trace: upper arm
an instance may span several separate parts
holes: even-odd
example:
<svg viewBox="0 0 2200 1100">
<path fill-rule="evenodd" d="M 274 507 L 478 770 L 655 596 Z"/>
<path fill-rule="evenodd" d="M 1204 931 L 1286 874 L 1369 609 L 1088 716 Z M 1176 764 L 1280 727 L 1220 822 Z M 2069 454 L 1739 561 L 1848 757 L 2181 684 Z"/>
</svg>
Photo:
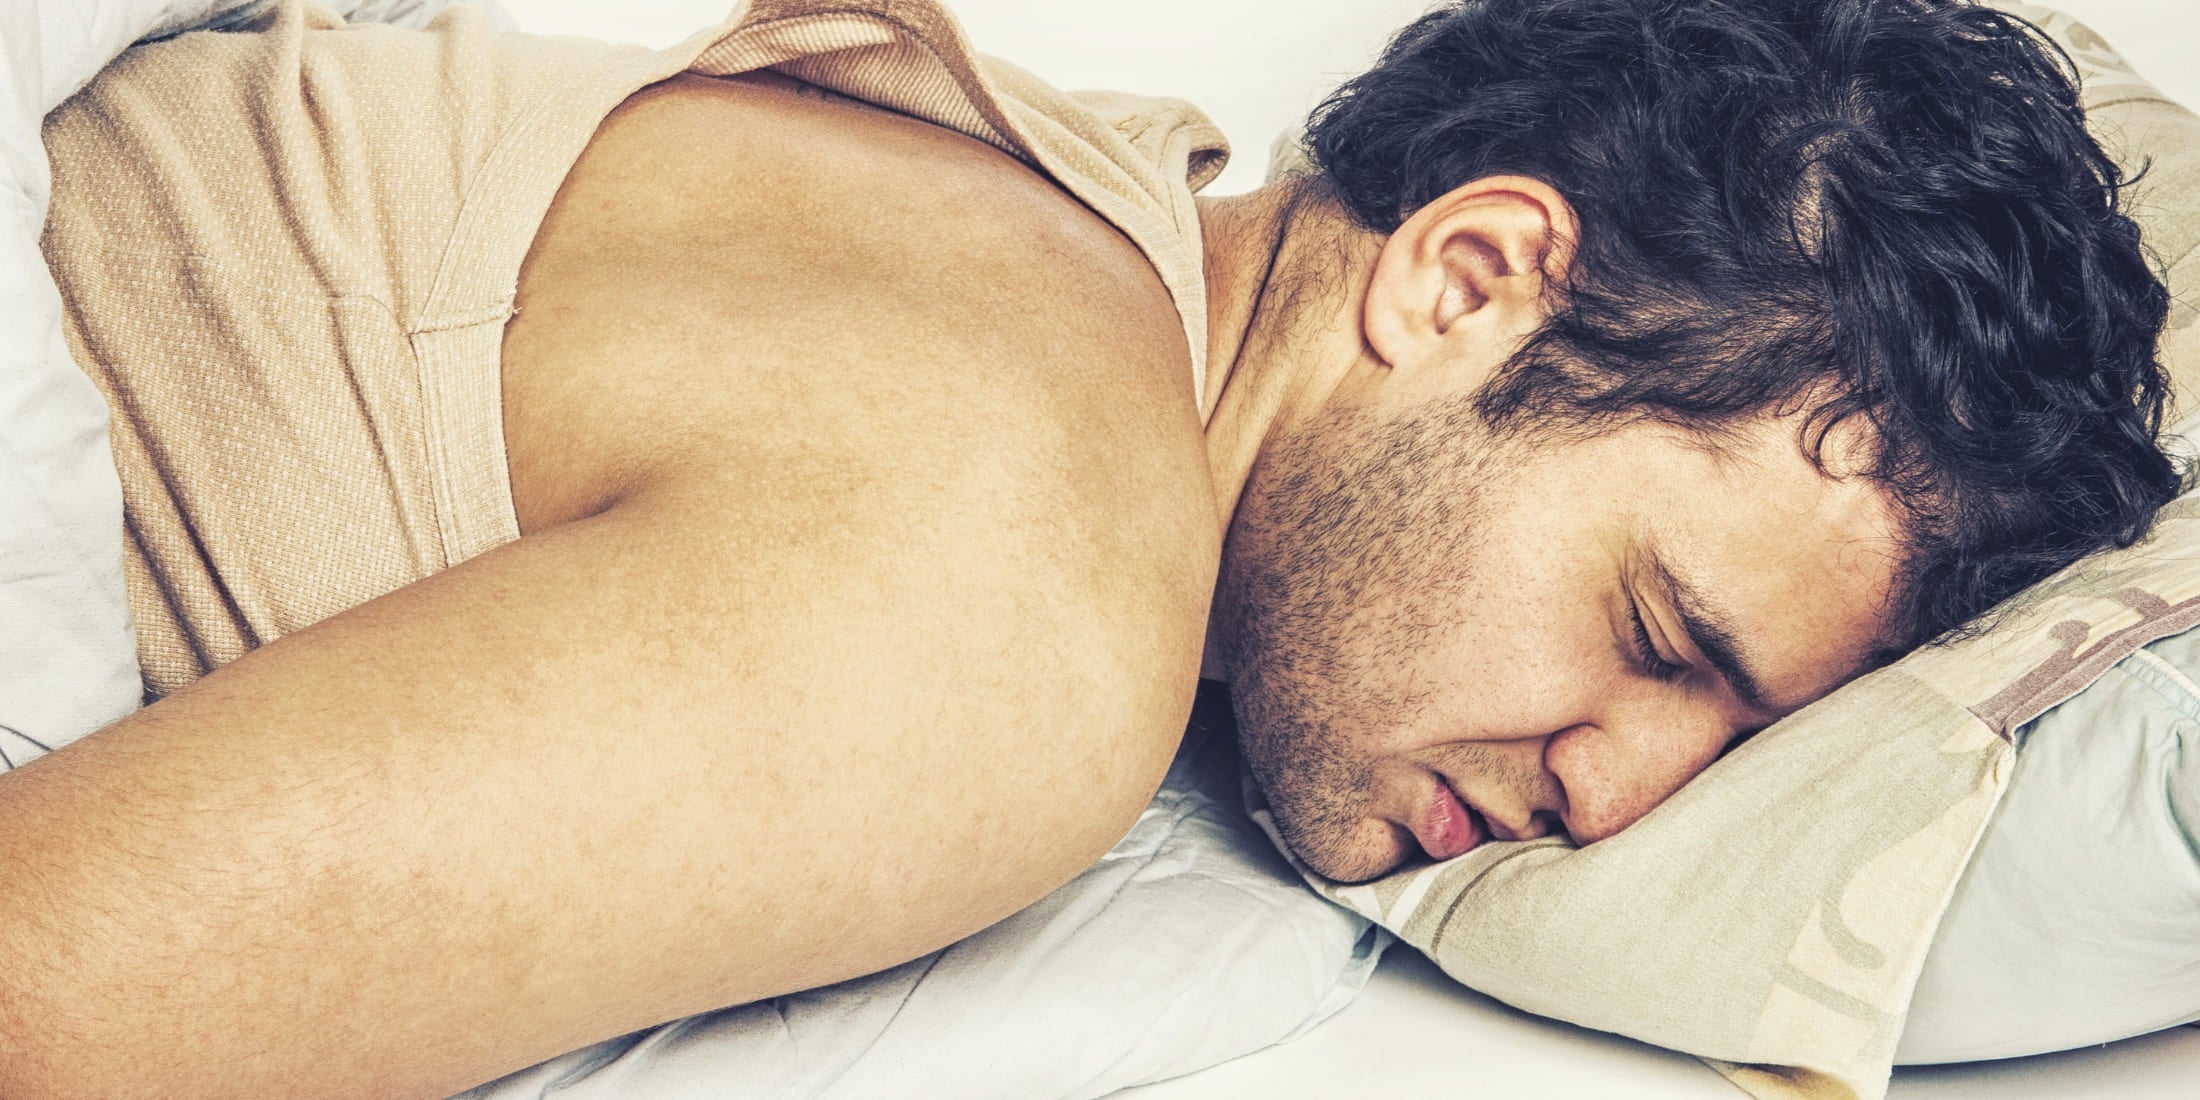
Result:
<svg viewBox="0 0 2200 1100">
<path fill-rule="evenodd" d="M 1171 629 L 1133 608 L 1105 608 L 1067 569 L 1076 559 L 969 513 L 715 506 L 703 479 L 646 492 L 598 516 L 525 538 L 270 644 L 108 729 L 0 780 L 0 951 L 19 963 L 0 979 L 0 1093 L 10 1096 L 442 1096 L 578 1046 L 667 1019 L 840 980 L 902 962 L 990 924 L 1065 881 L 1119 838 L 1160 779 L 1188 704 L 1196 652 L 1173 670 Z M 855 493 L 862 503 L 935 497 Z"/>
</svg>

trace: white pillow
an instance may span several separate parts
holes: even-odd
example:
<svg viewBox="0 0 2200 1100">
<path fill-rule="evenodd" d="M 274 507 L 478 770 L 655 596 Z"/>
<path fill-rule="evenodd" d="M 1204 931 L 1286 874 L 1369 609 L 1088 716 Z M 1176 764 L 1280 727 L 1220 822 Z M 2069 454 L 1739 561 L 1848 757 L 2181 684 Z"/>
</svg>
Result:
<svg viewBox="0 0 2200 1100">
<path fill-rule="evenodd" d="M 1897 1063 L 1912 1064 L 2005 1058 L 2101 1043 L 2200 1019 L 2200 681 L 2200 629 L 2156 641 L 2121 661 L 2084 691 L 2023 728 L 2010 784 L 1950 902 L 1922 971 L 1897 1051 Z"/>
</svg>

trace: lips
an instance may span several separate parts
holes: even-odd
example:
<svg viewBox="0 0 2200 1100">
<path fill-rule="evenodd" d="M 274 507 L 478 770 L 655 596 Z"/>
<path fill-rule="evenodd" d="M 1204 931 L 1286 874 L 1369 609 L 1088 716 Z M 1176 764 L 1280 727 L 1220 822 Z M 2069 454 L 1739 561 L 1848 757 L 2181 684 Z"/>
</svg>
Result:
<svg viewBox="0 0 2200 1100">
<path fill-rule="evenodd" d="M 1478 814 L 1466 806 L 1445 782 L 1438 778 L 1433 784 L 1433 797 L 1421 816 L 1411 827 L 1425 853 L 1433 860 L 1442 861 L 1457 857 L 1480 845 L 1488 837 L 1486 826 Z"/>
</svg>

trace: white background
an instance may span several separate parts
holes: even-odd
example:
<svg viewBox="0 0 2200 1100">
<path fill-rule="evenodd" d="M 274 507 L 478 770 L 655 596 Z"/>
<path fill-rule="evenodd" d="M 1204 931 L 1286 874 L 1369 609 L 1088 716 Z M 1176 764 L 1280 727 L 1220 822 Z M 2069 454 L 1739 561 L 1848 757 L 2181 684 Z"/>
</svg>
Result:
<svg viewBox="0 0 2200 1100">
<path fill-rule="evenodd" d="M 1004 57 L 1062 88 L 1107 88 L 1185 98 L 1202 107 L 1227 133 L 1236 152 L 1231 165 L 1207 193 L 1230 194 L 1258 186 L 1271 140 L 1305 114 L 1328 89 L 1371 64 L 1386 37 L 1428 7 L 1427 0 L 945 0 L 980 51 Z M 2200 0 L 2058 0 L 2052 5 L 2095 27 L 2144 76 L 2181 101 L 2200 106 Z M 733 7 L 733 0 L 504 0 L 524 30 L 663 46 L 721 20 Z"/>
</svg>

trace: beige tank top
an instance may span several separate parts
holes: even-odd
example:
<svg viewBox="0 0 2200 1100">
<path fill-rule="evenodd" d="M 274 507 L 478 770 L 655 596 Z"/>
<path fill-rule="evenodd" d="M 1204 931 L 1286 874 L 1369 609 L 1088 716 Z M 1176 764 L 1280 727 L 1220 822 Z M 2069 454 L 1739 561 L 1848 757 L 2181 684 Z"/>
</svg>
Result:
<svg viewBox="0 0 2200 1100">
<path fill-rule="evenodd" d="M 498 34 L 476 10 L 456 4 L 423 32 L 349 25 L 322 9 L 291 0 L 243 31 L 194 33 L 136 48 L 49 118 L 45 135 L 56 173 L 45 251 L 63 294 L 71 352 L 108 398 L 129 529 L 126 568 L 149 695 L 165 694 L 255 647 L 518 537 L 502 435 L 499 349 L 524 257 L 556 191 L 604 116 L 638 89 L 684 71 L 721 76 L 766 68 L 971 135 L 1024 160 L 1120 229 L 1150 259 L 1180 313 L 1193 367 L 1190 391 L 1206 413 L 1206 304 L 1194 192 L 1220 172 L 1228 152 L 1215 127 L 1190 104 L 1110 93 L 1061 93 L 1014 66 L 977 56 L 936 0 L 747 0 L 725 22 L 667 50 Z"/>
</svg>

